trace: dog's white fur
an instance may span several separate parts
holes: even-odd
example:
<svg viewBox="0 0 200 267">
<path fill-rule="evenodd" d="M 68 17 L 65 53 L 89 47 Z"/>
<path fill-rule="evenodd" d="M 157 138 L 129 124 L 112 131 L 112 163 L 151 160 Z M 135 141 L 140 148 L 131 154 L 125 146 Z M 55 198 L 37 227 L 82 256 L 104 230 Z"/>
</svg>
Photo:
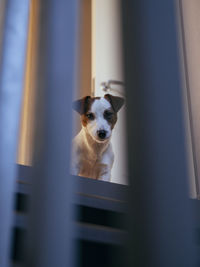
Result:
<svg viewBox="0 0 200 267">
<path fill-rule="evenodd" d="M 95 99 L 92 104 L 89 112 L 93 113 L 96 118 L 92 120 L 85 126 L 82 125 L 82 129 L 78 134 L 73 140 L 72 168 L 72 174 L 91 178 L 106 181 L 110 181 L 111 174 L 111 170 L 113 165 L 114 160 L 114 156 L 111 143 L 110 141 L 112 132 L 111 126 L 108 122 L 104 117 L 104 111 L 112 108 L 111 103 L 103 97 L 99 99 Z M 106 136 L 104 140 L 100 140 L 97 134 L 99 130 L 106 130 Z"/>
<path fill-rule="evenodd" d="M 95 116 L 95 120 L 92 121 L 87 125 L 86 130 L 91 137 L 97 142 L 102 143 L 102 141 L 99 141 L 97 134 L 97 131 L 100 130 L 104 130 L 108 133 L 107 134 L 106 138 L 110 138 L 111 134 L 111 127 L 108 123 L 104 118 L 103 114 L 105 110 L 107 110 L 111 108 L 111 104 L 104 98 L 103 97 L 99 99 L 97 99 L 95 100 L 91 107 L 91 114 L 92 112 Z M 104 143 L 107 139 L 104 141 L 103 141 Z"/>
</svg>

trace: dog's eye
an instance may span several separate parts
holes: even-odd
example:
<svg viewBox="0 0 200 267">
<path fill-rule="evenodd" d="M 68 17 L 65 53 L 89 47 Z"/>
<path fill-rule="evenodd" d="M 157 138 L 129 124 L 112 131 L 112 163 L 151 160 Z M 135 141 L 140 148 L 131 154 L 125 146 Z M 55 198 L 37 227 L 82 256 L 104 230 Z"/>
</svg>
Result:
<svg viewBox="0 0 200 267">
<path fill-rule="evenodd" d="M 90 113 L 86 114 L 86 115 L 89 120 L 94 120 L 94 118 L 95 118 L 93 113 Z"/>
<path fill-rule="evenodd" d="M 113 113 L 111 111 L 107 110 L 104 112 L 104 117 L 108 119 L 112 118 Z"/>
</svg>

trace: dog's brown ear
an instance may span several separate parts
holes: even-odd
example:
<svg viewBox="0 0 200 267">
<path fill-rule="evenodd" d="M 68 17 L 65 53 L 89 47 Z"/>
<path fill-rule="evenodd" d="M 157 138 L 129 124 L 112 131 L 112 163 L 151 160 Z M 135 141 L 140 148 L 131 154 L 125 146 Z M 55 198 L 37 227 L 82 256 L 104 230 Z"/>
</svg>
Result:
<svg viewBox="0 0 200 267">
<path fill-rule="evenodd" d="M 81 115 L 83 115 L 87 110 L 87 108 L 90 102 L 91 98 L 90 96 L 87 96 L 83 98 L 78 100 L 74 101 L 72 105 L 73 109 L 79 113 Z"/>
<path fill-rule="evenodd" d="M 104 98 L 108 100 L 110 103 L 114 111 L 117 112 L 120 110 L 124 103 L 124 99 L 120 97 L 114 96 L 109 94 L 105 94 L 107 95 L 104 95 Z"/>
</svg>

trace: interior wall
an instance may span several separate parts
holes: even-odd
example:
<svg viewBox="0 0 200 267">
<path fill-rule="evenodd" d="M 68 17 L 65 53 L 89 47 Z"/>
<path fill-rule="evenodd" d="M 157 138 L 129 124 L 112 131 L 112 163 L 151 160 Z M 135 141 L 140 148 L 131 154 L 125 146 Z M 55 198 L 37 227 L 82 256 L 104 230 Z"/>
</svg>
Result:
<svg viewBox="0 0 200 267">
<path fill-rule="evenodd" d="M 81 3 L 80 25 L 80 78 L 80 89 L 77 94 L 81 97 L 83 97 L 91 94 L 92 84 L 91 74 L 92 72 L 92 22 L 91 24 L 92 16 L 92 1 L 90 0 L 82 0 Z"/>
<path fill-rule="evenodd" d="M 17 163 L 25 165 L 32 165 L 33 148 L 34 144 L 33 142 L 35 119 L 35 94 L 36 78 L 37 54 L 39 26 L 38 21 L 39 23 L 39 0 L 32 0 L 31 2 L 29 23 L 28 36 L 28 43 L 26 63 L 26 69 L 24 87 L 24 93 L 22 109 L 21 114 L 21 118 L 20 135 L 19 142 Z"/>
<path fill-rule="evenodd" d="M 33 142 L 35 119 L 35 88 L 37 71 L 36 67 L 37 65 L 38 43 L 38 37 L 40 26 L 39 24 L 40 0 L 32 0 L 31 5 L 29 26 L 28 43 L 27 56 L 25 80 L 24 89 L 24 98 L 22 107 L 21 118 L 21 122 L 19 144 L 18 152 L 17 163 L 21 164 L 30 165 L 32 164 Z M 77 59 L 78 68 L 79 76 L 79 81 L 77 81 L 77 89 L 74 95 L 74 99 L 78 99 L 87 95 L 91 95 L 92 87 L 92 28 L 91 30 L 92 25 L 91 21 L 92 17 L 92 0 L 85 0 L 81 1 L 80 16 L 80 35 L 79 39 L 80 43 L 79 48 L 79 53 Z M 75 130 L 74 132 L 77 133 L 80 129 L 80 120 L 79 115 L 74 112 Z"/>
<path fill-rule="evenodd" d="M 180 6 L 182 13 L 182 23 L 183 45 L 185 61 L 185 72 L 187 95 L 188 105 L 188 109 L 190 117 L 190 126 L 192 141 L 192 149 L 193 155 L 189 157 L 190 163 L 190 195 L 193 197 L 200 197 L 199 193 L 200 189 L 199 184 L 200 186 L 200 89 L 200 50 L 199 46 L 200 42 L 200 0 L 193 0 L 189 1 L 185 0 L 181 0 Z"/>
<path fill-rule="evenodd" d="M 94 20 L 95 26 L 94 25 L 95 44 L 94 65 L 96 77 L 95 78 L 95 88 L 96 94 L 101 95 L 103 94 L 100 84 L 104 81 L 108 81 L 110 79 L 124 81 L 124 76 L 122 66 L 122 40 L 121 25 L 120 4 L 120 0 L 108 0 L 110 1 L 102 0 L 95 0 Z"/>
<path fill-rule="evenodd" d="M 106 93 L 102 90 L 101 83 L 110 80 L 124 81 L 123 64 L 122 41 L 120 0 L 94 0 L 93 13 L 93 79 L 95 82 L 95 96 L 102 96 Z M 126 131 L 125 133 L 126 125 L 125 126 L 126 120 L 125 106 L 118 112 L 118 121 L 113 131 L 112 138 L 113 149 L 115 157 L 111 175 L 111 182 L 126 184 L 128 183 L 127 163 L 126 152 Z M 120 87 L 121 93 L 119 94 L 113 91 L 109 93 L 123 97 L 125 97 L 125 92 L 123 87 Z"/>
<path fill-rule="evenodd" d="M 79 32 L 79 49 L 77 59 L 78 68 L 77 66 L 79 80 L 76 82 L 77 86 L 77 90 L 74 93 L 74 100 L 79 99 L 83 97 L 88 95 L 92 95 L 92 4 L 93 0 L 81 0 L 80 3 L 80 9 Z M 81 130 L 80 117 L 77 112 L 73 112 L 73 120 L 74 124 L 73 129 L 73 135 L 75 135 Z"/>
</svg>

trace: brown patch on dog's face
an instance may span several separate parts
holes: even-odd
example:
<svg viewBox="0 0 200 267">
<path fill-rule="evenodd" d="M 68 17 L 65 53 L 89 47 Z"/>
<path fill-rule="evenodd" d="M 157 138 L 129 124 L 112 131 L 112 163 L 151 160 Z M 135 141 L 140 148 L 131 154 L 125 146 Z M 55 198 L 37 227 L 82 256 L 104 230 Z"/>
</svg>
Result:
<svg viewBox="0 0 200 267">
<path fill-rule="evenodd" d="M 90 100 L 86 103 L 85 104 L 85 108 L 84 112 L 81 116 L 81 122 L 84 127 L 86 127 L 88 123 L 95 119 L 95 114 L 91 112 L 90 113 L 91 107 L 93 103 L 96 99 L 100 99 L 100 97 L 93 97 L 91 98 L 90 96 Z"/>
<path fill-rule="evenodd" d="M 88 123 L 92 120 L 93 120 L 92 117 L 93 116 L 95 115 L 91 114 L 85 115 L 88 113 L 81 115 L 81 122 L 84 127 L 86 127 Z M 90 116 L 91 116 L 91 118 L 87 117 Z"/>
<path fill-rule="evenodd" d="M 93 113 L 89 112 L 93 103 L 96 99 L 100 99 L 100 97 L 93 97 L 87 96 L 83 98 L 74 102 L 73 104 L 73 108 L 81 115 L 81 122 L 84 127 L 86 127 L 89 122 L 94 119 L 95 119 L 95 115 Z"/>
<path fill-rule="evenodd" d="M 111 127 L 111 129 L 113 129 L 117 121 L 117 113 L 112 109 L 114 108 L 109 108 L 111 109 L 107 109 L 105 110 L 103 115 L 105 120 L 108 122 Z"/>
<path fill-rule="evenodd" d="M 110 102 L 112 108 L 104 112 L 104 117 L 108 122 L 111 126 L 111 129 L 113 129 L 115 124 L 116 124 L 117 120 L 117 112 L 120 110 L 124 103 L 124 99 L 120 97 L 109 95 L 111 94 L 106 94 L 104 97 L 106 100 Z"/>
</svg>

